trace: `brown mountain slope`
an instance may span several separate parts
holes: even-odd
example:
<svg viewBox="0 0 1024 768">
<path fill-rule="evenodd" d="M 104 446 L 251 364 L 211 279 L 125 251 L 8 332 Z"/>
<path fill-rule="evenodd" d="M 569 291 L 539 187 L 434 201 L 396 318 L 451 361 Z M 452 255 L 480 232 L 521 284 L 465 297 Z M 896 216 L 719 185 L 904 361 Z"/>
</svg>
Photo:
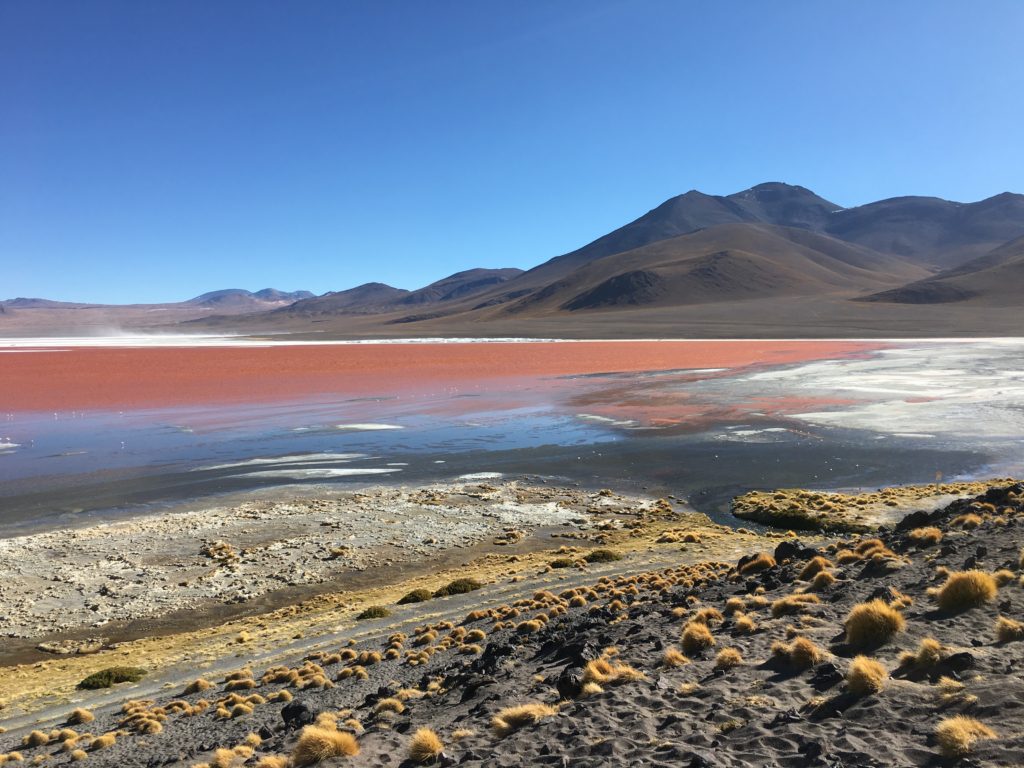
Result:
<svg viewBox="0 0 1024 768">
<path fill-rule="evenodd" d="M 664 306 L 733 301 L 780 296 L 842 293 L 854 295 L 897 284 L 910 276 L 923 277 L 926 270 L 906 262 L 805 230 L 759 224 L 728 224 L 665 240 L 587 263 L 559 280 L 501 308 L 509 314 L 606 309 L 628 306 Z"/>
<path fill-rule="evenodd" d="M 977 202 L 964 204 L 930 197 L 903 197 L 880 201 L 837 212 L 823 229 L 837 238 L 860 244 L 881 252 L 898 255 L 925 265 L 940 268 L 951 268 L 967 262 L 1012 239 L 1024 236 L 1024 195 L 1004 193 Z"/>
<path fill-rule="evenodd" d="M 911 283 L 902 287 L 864 297 L 864 301 L 887 302 L 910 304 L 928 304 L 965 302 L 996 307 L 1005 306 L 1020 306 L 1024 301 L 1024 236 L 1003 245 L 972 261 L 929 278 Z"/>
</svg>

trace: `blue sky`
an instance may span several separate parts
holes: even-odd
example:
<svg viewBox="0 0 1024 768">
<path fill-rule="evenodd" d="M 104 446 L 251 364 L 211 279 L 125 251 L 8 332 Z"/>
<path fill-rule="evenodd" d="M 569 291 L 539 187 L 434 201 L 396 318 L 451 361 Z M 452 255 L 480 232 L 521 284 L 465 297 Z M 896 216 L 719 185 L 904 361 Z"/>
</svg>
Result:
<svg viewBox="0 0 1024 768">
<path fill-rule="evenodd" d="M 908 1 L 662 2 L 658 0 L 526 2 L 346 2 L 2 0 L 0 4 L 0 298 L 24 296 L 111 302 L 174 301 L 224 287 L 338 290 L 375 279 L 410 289 L 470 266 L 527 267 L 575 248 L 691 188 L 724 195 L 771 179 L 801 184 L 844 206 L 905 194 L 926 194 L 971 202 L 1006 190 L 1024 192 L 1024 67 L 1019 56 L 1024 2 Z"/>
</svg>

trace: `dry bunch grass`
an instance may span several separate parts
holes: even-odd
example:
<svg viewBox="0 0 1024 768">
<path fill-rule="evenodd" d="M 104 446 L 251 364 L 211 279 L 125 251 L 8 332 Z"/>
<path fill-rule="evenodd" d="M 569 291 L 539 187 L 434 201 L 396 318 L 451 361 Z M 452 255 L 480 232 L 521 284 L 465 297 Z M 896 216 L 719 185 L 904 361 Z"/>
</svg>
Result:
<svg viewBox="0 0 1024 768">
<path fill-rule="evenodd" d="M 499 737 L 503 737 L 513 732 L 529 725 L 533 725 L 545 718 L 553 716 L 558 713 L 557 707 L 537 702 L 533 702 L 503 709 L 492 719 L 492 728 Z"/>
<path fill-rule="evenodd" d="M 936 595 L 939 606 L 945 611 L 952 613 L 958 613 L 981 605 L 995 598 L 998 588 L 997 583 L 991 574 L 976 570 L 950 573 L 946 581 L 938 591 Z"/>
<path fill-rule="evenodd" d="M 846 642 L 854 648 L 876 648 L 886 643 L 906 626 L 904 618 L 897 610 L 881 600 L 877 599 L 869 602 L 856 605 L 849 613 L 845 621 Z"/>
<path fill-rule="evenodd" d="M 826 659 L 828 654 L 808 638 L 799 635 L 789 644 L 779 641 L 774 642 L 771 646 L 772 657 L 783 662 L 792 669 L 799 670 L 806 670 L 820 663 Z"/>
<path fill-rule="evenodd" d="M 424 727 L 418 729 L 414 734 L 410 742 L 408 750 L 409 759 L 414 763 L 423 764 L 437 760 L 443 752 L 443 744 L 437 733 L 429 728 Z"/>
<path fill-rule="evenodd" d="M 846 676 L 847 687 L 854 695 L 863 696 L 873 695 L 882 692 L 888 677 L 887 671 L 882 664 L 866 656 L 858 655 L 853 660 Z"/>
<path fill-rule="evenodd" d="M 350 757 L 359 754 L 359 744 L 350 733 L 313 726 L 306 726 L 303 730 L 296 745 L 291 757 L 293 764 L 298 767 L 312 765 L 332 757 Z"/>
<path fill-rule="evenodd" d="M 952 758 L 960 758 L 969 754 L 977 741 L 997 738 L 997 734 L 978 720 L 960 715 L 942 720 L 935 729 L 936 740 L 943 755 Z"/>
</svg>

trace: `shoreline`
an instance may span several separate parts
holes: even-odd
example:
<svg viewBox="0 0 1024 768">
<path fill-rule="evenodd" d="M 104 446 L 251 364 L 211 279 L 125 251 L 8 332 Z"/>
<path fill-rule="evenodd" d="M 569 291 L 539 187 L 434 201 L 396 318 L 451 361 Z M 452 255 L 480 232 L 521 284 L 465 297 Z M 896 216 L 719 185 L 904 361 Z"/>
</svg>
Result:
<svg viewBox="0 0 1024 768">
<path fill-rule="evenodd" d="M 327 637 L 342 631 L 357 632 L 356 614 L 371 603 L 393 606 L 402 595 L 415 588 L 435 589 L 459 575 L 479 578 L 487 591 L 521 590 L 559 580 L 587 578 L 588 573 L 617 573 L 643 567 L 665 567 L 683 557 L 691 560 L 733 555 L 766 536 L 724 528 L 679 501 L 669 504 L 653 498 L 555 487 L 544 487 L 530 491 L 549 494 L 576 506 L 570 514 L 590 517 L 588 524 L 535 527 L 510 546 L 487 539 L 465 548 L 438 549 L 432 556 L 346 574 L 314 584 L 286 588 L 233 606 L 208 603 L 206 607 L 165 617 L 140 618 L 119 638 L 114 624 L 95 652 L 54 654 L 33 650 L 43 637 L 17 639 L 0 662 L 14 681 L 6 696 L 0 696 L 0 709 L 24 714 L 75 699 L 72 686 L 90 671 L 127 660 L 171 674 L 183 664 L 204 667 L 226 663 L 240 652 L 279 654 L 322 644 Z M 584 552 L 596 547 L 610 547 L 624 555 L 624 561 L 553 571 L 549 564 L 561 551 Z M 80 641 L 102 637 L 105 629 L 77 628 L 47 638 Z M 406 607 L 425 616 L 462 599 L 458 597 Z M 679 530 L 700 531 L 698 544 L 680 544 Z M 436 488 L 417 489 L 434 493 Z"/>
</svg>

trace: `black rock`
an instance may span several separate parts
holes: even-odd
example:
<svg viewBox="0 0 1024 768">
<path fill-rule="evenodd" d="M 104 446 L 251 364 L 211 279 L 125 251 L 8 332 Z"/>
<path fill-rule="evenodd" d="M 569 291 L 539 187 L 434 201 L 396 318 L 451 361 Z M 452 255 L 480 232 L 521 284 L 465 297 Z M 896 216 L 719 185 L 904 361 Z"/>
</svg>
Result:
<svg viewBox="0 0 1024 768">
<path fill-rule="evenodd" d="M 777 563 L 781 563 L 787 559 L 794 559 L 805 560 L 810 559 L 818 554 L 817 550 L 807 546 L 798 539 L 785 539 L 778 544 L 774 552 L 774 557 Z"/>
<path fill-rule="evenodd" d="M 569 667 L 564 670 L 559 677 L 556 685 L 559 695 L 564 699 L 574 699 L 580 695 L 584 682 L 584 671 L 582 667 Z"/>
<path fill-rule="evenodd" d="M 810 681 L 812 686 L 819 691 L 826 690 L 838 684 L 844 679 L 844 675 L 834 663 L 830 662 L 826 662 L 815 667 Z"/>
<path fill-rule="evenodd" d="M 295 729 L 307 725 L 311 724 L 315 721 L 316 713 L 311 709 L 300 699 L 294 699 L 283 707 L 281 711 L 281 716 L 286 726 L 291 729 Z"/>
</svg>

